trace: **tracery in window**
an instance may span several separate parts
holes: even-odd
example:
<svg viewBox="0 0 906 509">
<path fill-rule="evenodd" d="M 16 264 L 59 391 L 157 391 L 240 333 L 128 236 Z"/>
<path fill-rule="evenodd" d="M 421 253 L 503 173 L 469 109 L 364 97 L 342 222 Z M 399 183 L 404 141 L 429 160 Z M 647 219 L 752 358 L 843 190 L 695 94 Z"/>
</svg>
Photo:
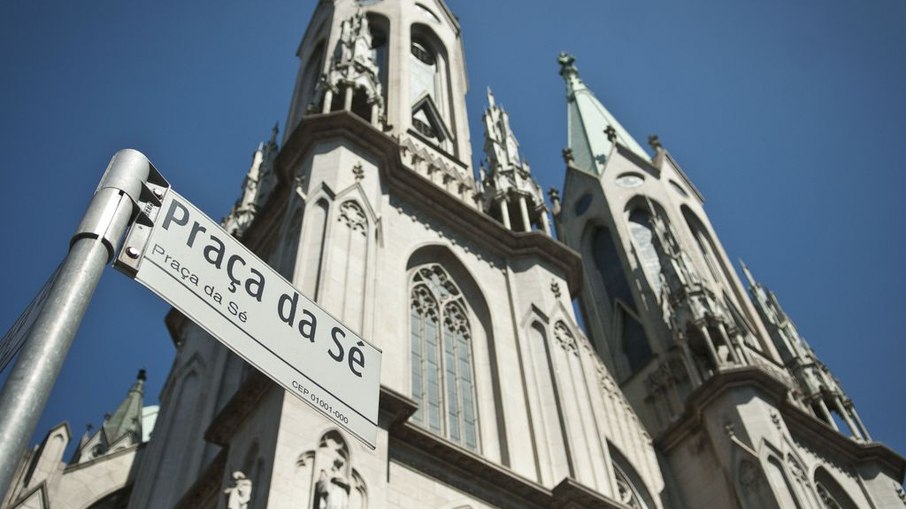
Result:
<svg viewBox="0 0 906 509">
<path fill-rule="evenodd" d="M 822 467 L 818 467 L 814 474 L 814 480 L 816 489 L 821 505 L 822 509 L 854 509 L 858 507 L 857 505 L 831 475 L 827 470 Z"/>
<path fill-rule="evenodd" d="M 410 305 L 412 397 L 420 404 L 412 419 L 416 423 L 465 447 L 474 450 L 478 450 L 477 417 L 471 354 L 471 330 L 467 305 L 460 291 L 440 265 L 432 264 L 416 269 L 411 282 Z"/>
<path fill-rule="evenodd" d="M 617 500 L 626 506 L 635 509 L 646 509 L 647 507 L 638 490 L 619 466 L 613 464 L 617 487 Z"/>
<path fill-rule="evenodd" d="M 646 210 L 636 209 L 629 216 L 629 227 L 640 263 L 651 288 L 656 295 L 660 295 L 662 269 L 660 261 L 655 245 L 656 240 L 651 221 L 650 213 Z"/>
</svg>

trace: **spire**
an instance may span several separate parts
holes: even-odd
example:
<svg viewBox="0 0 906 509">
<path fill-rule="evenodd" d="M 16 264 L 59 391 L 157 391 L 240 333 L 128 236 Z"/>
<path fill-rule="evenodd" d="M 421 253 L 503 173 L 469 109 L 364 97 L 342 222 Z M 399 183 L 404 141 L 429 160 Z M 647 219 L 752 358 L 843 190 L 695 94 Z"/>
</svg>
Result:
<svg viewBox="0 0 906 509">
<path fill-rule="evenodd" d="M 112 416 L 105 421 L 102 427 L 109 447 L 127 437 L 134 443 L 139 443 L 142 435 L 141 425 L 142 421 L 143 395 L 146 372 L 142 368 L 138 373 L 136 381 L 129 390 L 126 396 Z"/>
<path fill-rule="evenodd" d="M 531 231 L 533 226 L 550 235 L 550 229 L 542 188 L 531 175 L 530 167 L 519 151 L 519 145 L 511 128 L 506 111 L 497 104 L 490 87 L 487 91 L 488 107 L 483 114 L 483 121 L 485 125 L 484 146 L 487 168 L 481 167 L 481 178 L 484 189 L 485 211 L 499 220 L 508 228 L 518 231 Z"/>
<path fill-rule="evenodd" d="M 582 170 L 598 175 L 602 173 L 604 166 L 614 147 L 615 142 L 627 148 L 645 160 L 649 160 L 649 155 L 632 137 L 615 118 L 596 98 L 580 78 L 572 55 L 563 52 L 559 54 L 560 74 L 566 82 L 568 106 L 568 146 L 572 151 L 575 167 Z"/>
<path fill-rule="evenodd" d="M 266 142 L 261 142 L 253 153 L 252 162 L 242 183 L 242 192 L 228 215 L 222 219 L 221 224 L 229 233 L 240 239 L 257 214 L 264 206 L 277 182 L 276 174 L 273 168 L 276 157 L 279 151 L 279 147 L 276 140 L 279 132 L 279 125 L 275 122 L 270 139 Z"/>
<path fill-rule="evenodd" d="M 812 348 L 799 333 L 796 327 L 783 310 L 774 293 L 757 282 L 745 264 L 740 262 L 742 268 L 749 285 L 749 289 L 758 312 L 787 367 L 798 381 L 800 389 L 817 417 L 832 427 L 857 440 L 872 440 L 858 415 L 854 405 L 830 370 L 820 360 Z M 842 428 L 833 418 L 834 413 L 842 418 L 842 422 L 848 430 Z"/>
</svg>

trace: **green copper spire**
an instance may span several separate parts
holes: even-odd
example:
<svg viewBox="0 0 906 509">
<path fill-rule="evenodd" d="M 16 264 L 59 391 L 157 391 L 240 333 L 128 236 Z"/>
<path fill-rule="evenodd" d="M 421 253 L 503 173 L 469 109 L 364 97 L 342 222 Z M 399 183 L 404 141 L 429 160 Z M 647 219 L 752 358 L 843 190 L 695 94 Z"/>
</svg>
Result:
<svg viewBox="0 0 906 509">
<path fill-rule="evenodd" d="M 649 161 L 650 157 L 646 152 L 595 97 L 582 81 L 574 64 L 576 58 L 566 53 L 560 53 L 558 60 L 560 67 L 560 75 L 566 80 L 568 105 L 568 147 L 571 149 L 575 167 L 597 175 L 601 174 L 616 141 L 644 159 Z"/>
<path fill-rule="evenodd" d="M 144 385 L 146 378 L 145 370 L 141 369 L 138 374 L 137 379 L 115 412 L 102 426 L 109 447 L 128 436 L 135 443 L 140 443 L 142 435 L 141 429 Z"/>
</svg>

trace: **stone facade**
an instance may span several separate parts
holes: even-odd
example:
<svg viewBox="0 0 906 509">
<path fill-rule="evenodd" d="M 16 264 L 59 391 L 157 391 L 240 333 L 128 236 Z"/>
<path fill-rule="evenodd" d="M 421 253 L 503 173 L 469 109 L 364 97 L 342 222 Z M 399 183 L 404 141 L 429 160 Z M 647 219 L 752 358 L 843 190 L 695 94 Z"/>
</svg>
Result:
<svg viewBox="0 0 906 509">
<path fill-rule="evenodd" d="M 484 139 L 485 165 L 474 171 L 465 107 L 465 66 L 458 22 L 442 0 L 320 1 L 299 48 L 300 69 L 282 141 L 275 135 L 256 151 L 237 204 L 224 221 L 225 227 L 308 296 L 383 351 L 378 439 L 374 451 L 271 382 L 175 310 L 165 319 L 178 351 L 161 396 L 160 418 L 149 444 L 110 453 L 95 474 L 124 490 L 133 509 L 306 507 L 320 509 L 430 508 L 777 508 L 902 507 L 903 458 L 871 440 L 842 388 L 799 335 L 773 295 L 749 277 L 752 299 L 743 287 L 704 212 L 702 197 L 659 141 L 652 138 L 653 157 L 633 139 L 582 82 L 572 56 L 560 55 L 561 74 L 567 83 L 570 134 L 563 191 L 551 194 L 551 212 L 522 155 L 505 111 L 488 92 Z M 49 480 L 42 484 L 27 480 L 5 500 L 10 507 L 124 507 L 126 496 L 102 504 L 82 493 L 98 482 L 76 476 L 93 463 L 63 465 L 59 457 L 38 452 L 22 464 Z M 587 333 L 574 315 L 572 299 L 578 299 Z M 68 442 L 67 427 L 51 432 Z"/>
</svg>

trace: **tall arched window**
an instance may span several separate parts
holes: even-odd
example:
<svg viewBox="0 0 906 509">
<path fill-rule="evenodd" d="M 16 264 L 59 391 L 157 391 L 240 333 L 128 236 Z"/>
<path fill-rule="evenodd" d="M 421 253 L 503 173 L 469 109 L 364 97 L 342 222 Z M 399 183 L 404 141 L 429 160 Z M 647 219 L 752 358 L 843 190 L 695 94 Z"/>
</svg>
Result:
<svg viewBox="0 0 906 509">
<path fill-rule="evenodd" d="M 412 27 L 410 47 L 409 70 L 409 92 L 412 111 L 411 121 L 413 130 L 427 141 L 448 152 L 453 150 L 451 123 L 449 111 L 447 88 L 447 63 L 441 45 L 431 30 L 423 25 L 417 24 Z"/>
<path fill-rule="evenodd" d="M 412 276 L 410 305 L 412 397 L 420 404 L 412 420 L 430 430 L 472 450 L 478 450 L 477 420 L 471 354 L 471 331 L 468 309 L 460 291 L 440 265 L 432 264 L 419 267 Z"/>
<path fill-rule="evenodd" d="M 661 281 L 660 277 L 662 269 L 660 261 L 655 245 L 656 240 L 649 211 L 642 209 L 635 209 L 629 215 L 629 227 L 641 265 L 651 288 L 656 295 L 660 295 Z"/>
</svg>

